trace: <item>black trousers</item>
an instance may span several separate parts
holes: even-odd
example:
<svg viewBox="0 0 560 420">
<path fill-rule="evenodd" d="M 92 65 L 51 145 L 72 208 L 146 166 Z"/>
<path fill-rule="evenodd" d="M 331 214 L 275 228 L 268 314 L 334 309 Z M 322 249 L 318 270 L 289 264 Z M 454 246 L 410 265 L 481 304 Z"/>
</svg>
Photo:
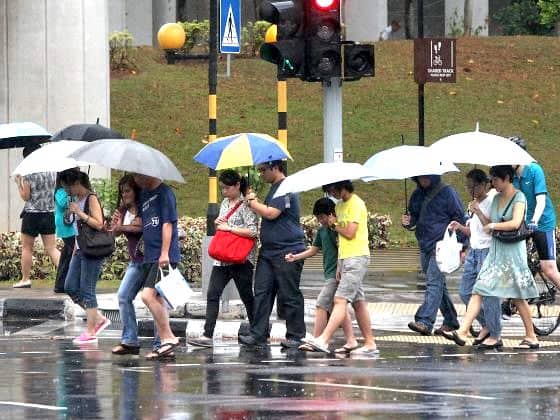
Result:
<svg viewBox="0 0 560 420">
<path fill-rule="evenodd" d="M 211 273 L 207 295 L 207 299 L 206 320 L 204 328 L 204 335 L 212 339 L 219 310 L 219 301 L 224 289 L 231 279 L 233 279 L 241 299 L 245 306 L 248 315 L 249 321 L 252 325 L 254 308 L 254 299 L 252 286 L 253 274 L 253 264 L 248 261 L 242 264 L 236 264 L 225 266 L 214 266 Z"/>
<path fill-rule="evenodd" d="M 72 257 L 75 241 L 75 236 L 70 236 L 72 237 L 62 238 L 64 245 L 60 253 L 59 264 L 57 270 L 55 284 L 53 290 L 63 292 L 64 290 L 64 286 L 66 277 L 68 272 L 69 266 Z"/>
<path fill-rule="evenodd" d="M 286 338 L 298 340 L 305 337 L 306 331 L 304 319 L 304 300 L 300 288 L 300 279 L 303 266 L 303 260 L 291 263 L 285 261 L 284 254 L 276 257 L 267 257 L 259 256 L 256 268 L 254 289 L 255 299 L 254 321 L 251 325 L 251 334 L 259 343 L 265 343 L 268 336 L 269 320 L 274 300 L 274 292 L 276 289 L 278 310 L 286 322 Z"/>
</svg>

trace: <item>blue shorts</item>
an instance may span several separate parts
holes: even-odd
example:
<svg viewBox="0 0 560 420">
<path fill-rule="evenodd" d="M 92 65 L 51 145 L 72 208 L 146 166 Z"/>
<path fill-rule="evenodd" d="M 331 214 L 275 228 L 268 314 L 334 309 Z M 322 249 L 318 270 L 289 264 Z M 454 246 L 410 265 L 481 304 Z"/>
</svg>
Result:
<svg viewBox="0 0 560 420">
<path fill-rule="evenodd" d="M 533 240 L 539 256 L 540 261 L 547 260 L 552 260 L 556 261 L 556 249 L 555 234 L 554 229 L 553 230 L 544 232 L 540 231 L 535 231 L 533 234 Z"/>
</svg>

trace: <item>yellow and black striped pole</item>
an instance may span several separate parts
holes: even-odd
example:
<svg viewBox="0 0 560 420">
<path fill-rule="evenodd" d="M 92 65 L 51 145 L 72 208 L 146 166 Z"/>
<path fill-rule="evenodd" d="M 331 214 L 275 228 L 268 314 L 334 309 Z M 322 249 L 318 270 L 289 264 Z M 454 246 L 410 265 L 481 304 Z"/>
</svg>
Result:
<svg viewBox="0 0 560 420">
<path fill-rule="evenodd" d="M 277 88 L 278 102 L 278 140 L 287 148 L 287 83 L 285 78 L 278 76 Z"/>
<path fill-rule="evenodd" d="M 209 46 L 209 71 L 208 75 L 209 85 L 209 130 L 208 141 L 211 142 L 216 139 L 217 131 L 217 38 L 217 0 L 212 0 L 210 3 L 210 23 Z M 208 188 L 207 228 L 207 236 L 213 236 L 215 233 L 215 226 L 214 222 L 218 215 L 217 194 L 217 179 L 215 170 L 209 169 Z"/>
</svg>

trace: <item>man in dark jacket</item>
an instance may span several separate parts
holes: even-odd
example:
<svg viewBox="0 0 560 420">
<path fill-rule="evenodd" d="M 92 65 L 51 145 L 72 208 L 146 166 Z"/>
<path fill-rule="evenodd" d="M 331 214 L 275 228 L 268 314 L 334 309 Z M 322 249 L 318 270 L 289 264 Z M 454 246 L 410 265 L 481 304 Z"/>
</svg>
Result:
<svg viewBox="0 0 560 420">
<path fill-rule="evenodd" d="M 436 242 L 442 239 L 445 230 L 451 221 L 457 221 L 464 225 L 465 218 L 462 200 L 454 189 L 441 181 L 441 177 L 437 175 L 429 175 L 412 178 L 417 184 L 417 189 L 412 193 L 409 204 L 409 214 L 402 216 L 402 224 L 405 229 L 414 230 L 420 248 L 422 269 L 426 274 L 426 289 L 423 303 L 416 312 L 414 321 L 408 324 L 410 329 L 423 335 L 431 335 L 439 307 L 444 318 L 442 327 L 435 330 L 434 334 L 441 335 L 441 330 L 449 331 L 458 328 L 457 314 L 447 289 L 445 276 L 438 268 L 435 257 L 435 250 Z"/>
</svg>

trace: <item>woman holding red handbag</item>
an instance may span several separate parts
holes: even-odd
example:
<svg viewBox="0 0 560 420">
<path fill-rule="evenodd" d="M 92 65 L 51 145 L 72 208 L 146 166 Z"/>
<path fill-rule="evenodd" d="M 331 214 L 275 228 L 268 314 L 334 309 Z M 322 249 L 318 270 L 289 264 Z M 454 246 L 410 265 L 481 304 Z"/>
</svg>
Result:
<svg viewBox="0 0 560 420">
<path fill-rule="evenodd" d="M 247 181 L 239 175 L 236 171 L 228 169 L 221 172 L 219 179 L 221 189 L 224 199 L 221 204 L 219 215 L 215 222 L 216 226 L 216 233 L 209 247 L 209 253 L 215 260 L 210 279 L 207 295 L 207 302 L 206 319 L 203 336 L 196 339 L 189 339 L 188 343 L 195 346 L 208 347 L 213 347 L 213 335 L 219 308 L 219 301 L 224 289 L 231 279 L 234 280 L 241 299 L 245 305 L 250 323 L 253 316 L 253 287 L 252 283 L 257 231 L 257 217 L 243 200 L 247 187 Z"/>
</svg>

